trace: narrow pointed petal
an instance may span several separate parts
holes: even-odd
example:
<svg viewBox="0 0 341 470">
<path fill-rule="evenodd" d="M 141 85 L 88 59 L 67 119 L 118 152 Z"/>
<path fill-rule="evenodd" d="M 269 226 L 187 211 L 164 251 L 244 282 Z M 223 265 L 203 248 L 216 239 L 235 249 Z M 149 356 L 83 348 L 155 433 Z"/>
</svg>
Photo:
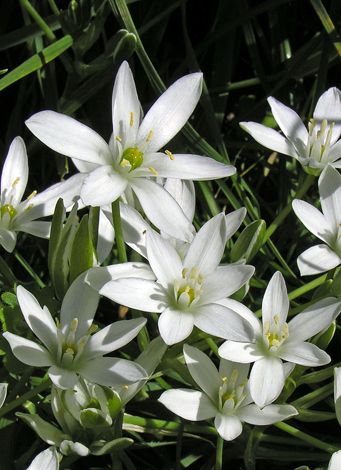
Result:
<svg viewBox="0 0 341 470">
<path fill-rule="evenodd" d="M 7 383 L 0 383 L 0 408 L 2 407 L 5 401 L 7 395 L 7 391 L 8 385 Z"/>
<path fill-rule="evenodd" d="M 146 232 L 151 228 L 147 221 L 143 218 L 139 212 L 129 205 L 124 203 L 120 202 L 120 211 L 122 226 L 123 233 L 125 242 L 135 251 L 145 258 L 147 258 L 146 243 Z"/>
<path fill-rule="evenodd" d="M 112 156 L 107 143 L 94 131 L 85 125 L 66 115 L 51 111 L 42 111 L 34 115 L 25 122 L 27 126 L 34 135 L 46 145 L 60 154 L 99 165 L 107 165 L 112 163 Z"/>
<path fill-rule="evenodd" d="M 332 165 L 333 167 L 340 168 L 340 167 L 335 165 L 334 162 L 338 165 L 340 165 L 340 161 L 337 162 L 335 161 L 340 159 L 341 151 L 341 140 L 340 140 L 337 142 L 330 148 L 328 156 L 328 162 L 333 164 Z"/>
<path fill-rule="evenodd" d="M 37 221 L 32 221 L 24 224 L 21 224 L 18 228 L 21 232 L 30 233 L 28 234 L 42 238 L 49 238 L 50 234 L 51 224 L 51 222 Z"/>
<path fill-rule="evenodd" d="M 240 407 L 236 412 L 237 416 L 243 421 L 253 425 L 257 425 L 262 426 L 268 425 L 276 423 L 293 416 L 297 415 L 298 413 L 294 407 L 290 405 L 268 405 L 261 409 L 255 404 L 249 404 L 249 405 Z"/>
<path fill-rule="evenodd" d="M 220 375 L 213 363 L 206 354 L 202 352 L 198 349 L 185 344 L 183 350 L 186 363 L 193 378 L 203 391 L 209 396 L 213 403 L 218 404 L 218 392 L 222 382 Z"/>
<path fill-rule="evenodd" d="M 139 365 L 133 362 L 123 359 L 107 357 L 98 357 L 77 365 L 77 372 L 88 380 L 101 385 L 113 387 L 119 387 L 131 384 L 148 378 L 145 370 Z"/>
<path fill-rule="evenodd" d="M 107 326 L 91 337 L 86 344 L 82 353 L 81 358 L 81 362 L 100 356 L 104 355 L 120 348 L 132 340 L 139 332 L 148 321 L 144 318 L 136 318 L 138 319 L 118 321 Z"/>
<path fill-rule="evenodd" d="M 103 210 L 100 210 L 99 216 L 98 239 L 96 249 L 99 264 L 102 264 L 104 260 L 108 257 L 112 249 L 115 238 L 115 231 L 112 224 L 105 214 Z"/>
<path fill-rule="evenodd" d="M 1 179 L 1 205 L 9 204 L 15 207 L 20 203 L 26 187 L 28 178 L 28 162 L 25 144 L 21 137 L 16 137 L 11 144 L 2 170 Z M 7 200 L 6 196 L 10 193 L 11 201 Z"/>
<path fill-rule="evenodd" d="M 164 188 L 153 181 L 144 179 L 135 179 L 130 181 L 130 185 L 135 192 L 148 219 L 158 228 L 169 235 L 190 243 L 193 239 L 193 233 L 194 229 L 191 222 L 189 221 L 180 207 L 172 197 Z"/>
<path fill-rule="evenodd" d="M 154 281 L 155 277 L 149 265 L 145 263 L 139 262 L 128 262 L 108 266 L 104 267 L 94 267 L 89 270 L 85 280 L 91 287 L 98 291 L 107 283 L 113 280 L 117 280 L 123 278 L 131 277 L 136 278 L 141 278 Z"/>
<path fill-rule="evenodd" d="M 298 257 L 297 261 L 298 267 L 300 271 L 301 276 L 319 274 L 330 270 L 341 264 L 341 259 L 329 246 L 325 245 L 317 245 L 310 248 L 305 251 Z"/>
<path fill-rule="evenodd" d="M 240 343 L 233 341 L 227 341 L 221 345 L 218 352 L 221 357 L 230 361 L 244 363 L 251 363 L 261 359 L 265 356 L 257 344 L 258 343 Z"/>
<path fill-rule="evenodd" d="M 273 323 L 275 314 L 278 318 L 278 323 L 279 331 L 281 331 L 286 320 L 289 308 L 289 301 L 287 293 L 286 285 L 282 274 L 278 270 L 272 277 L 267 287 L 263 298 L 262 307 L 262 316 L 263 326 L 268 322 L 270 326 Z"/>
<path fill-rule="evenodd" d="M 324 119 L 327 119 L 328 124 L 335 123 L 332 136 L 331 145 L 333 145 L 338 139 L 341 133 L 341 92 L 337 88 L 333 87 L 324 92 L 319 99 L 317 103 L 314 111 L 313 116 L 319 128 Z"/>
<path fill-rule="evenodd" d="M 188 337 L 192 331 L 194 326 L 193 319 L 193 315 L 188 312 L 184 312 L 171 308 L 167 308 L 161 315 L 158 322 L 158 327 L 162 338 L 167 345 L 171 345 L 182 341 Z"/>
<path fill-rule="evenodd" d="M 180 279 L 183 267 L 181 260 L 178 254 L 169 242 L 161 237 L 162 236 L 150 229 L 146 234 L 146 242 L 148 259 L 151 267 L 159 283 L 168 291 L 172 290 L 174 287 L 174 279 Z"/>
<path fill-rule="evenodd" d="M 39 437 L 50 445 L 54 445 L 59 446 L 66 437 L 71 437 L 64 434 L 55 426 L 43 420 L 40 416 L 36 414 L 32 414 L 17 412 L 16 415 L 20 418 L 36 432 Z"/>
<path fill-rule="evenodd" d="M 246 208 L 241 208 L 239 209 L 234 211 L 226 215 L 225 218 L 227 228 L 227 232 L 226 235 L 227 239 L 226 241 L 230 239 L 233 234 L 237 231 L 244 219 L 247 213 L 247 212 Z"/>
<path fill-rule="evenodd" d="M 252 122 L 241 122 L 240 124 L 241 128 L 247 132 L 259 143 L 265 147 L 283 154 L 291 156 L 297 159 L 298 155 L 295 149 L 291 143 L 282 135 L 273 129 L 258 123 Z"/>
<path fill-rule="evenodd" d="M 340 425 L 341 425 L 341 367 L 335 367 L 334 370 L 334 392 L 335 410 L 337 419 Z"/>
<path fill-rule="evenodd" d="M 218 410 L 208 396 L 201 392 L 193 390 L 179 389 L 175 390 L 168 390 L 162 393 L 159 400 L 169 410 L 181 417 L 193 421 L 197 421 L 212 418 L 217 414 Z"/>
<path fill-rule="evenodd" d="M 331 458 L 329 462 L 327 470 L 339 470 L 339 469 L 341 466 L 341 450 L 337 452 L 335 452 L 333 453 Z"/>
<path fill-rule="evenodd" d="M 310 338 L 326 328 L 332 323 L 339 314 L 341 310 L 341 303 L 340 299 L 330 297 L 325 299 L 324 299 L 309 307 L 293 318 L 289 323 L 289 338 L 285 341 L 304 341 Z"/>
<path fill-rule="evenodd" d="M 174 178 L 179 178 L 185 180 L 189 179 L 195 181 L 202 181 L 222 178 L 230 176 L 236 173 L 236 168 L 234 166 L 219 162 L 211 158 L 197 155 L 187 154 L 174 154 L 171 160 L 168 155 L 160 154 L 155 162 L 154 161 L 153 167 L 157 172 L 159 177 Z"/>
<path fill-rule="evenodd" d="M 109 298 L 119 304 L 132 308 L 144 311 L 159 313 L 163 311 L 168 303 L 167 295 L 161 285 L 152 281 L 141 279 L 127 278 L 108 282 L 98 293 Z"/>
<path fill-rule="evenodd" d="M 59 470 L 59 461 L 57 452 L 55 447 L 51 447 L 37 455 L 30 465 L 27 470 L 39 470 L 43 469 L 54 470 Z"/>
<path fill-rule="evenodd" d="M 287 138 L 294 146 L 300 155 L 305 156 L 306 151 L 306 147 L 308 140 L 308 132 L 306 128 L 301 119 L 295 111 L 278 101 L 273 97 L 269 97 L 268 100 L 274 117 L 279 126 Z"/>
<path fill-rule="evenodd" d="M 17 237 L 17 233 L 7 230 L 0 228 L 0 243 L 7 252 L 11 253 L 14 249 L 16 243 Z"/>
<path fill-rule="evenodd" d="M 315 345 L 307 342 L 300 343 L 296 343 L 288 340 L 280 347 L 277 352 L 277 356 L 284 360 L 305 366 L 310 367 L 322 366 L 329 363 L 331 359 L 329 355 L 324 351 L 319 348 Z"/>
<path fill-rule="evenodd" d="M 238 416 L 225 415 L 220 413 L 219 412 L 215 418 L 214 424 L 220 436 L 225 440 L 230 441 L 235 439 L 241 434 L 242 430 L 242 423 Z"/>
<path fill-rule="evenodd" d="M 66 390 L 71 388 L 76 384 L 77 380 L 77 375 L 75 371 L 66 369 L 58 366 L 59 365 L 53 365 L 48 371 L 50 379 L 51 379 L 55 386 L 63 390 Z"/>
<path fill-rule="evenodd" d="M 332 244 L 335 238 L 335 227 L 332 220 L 328 218 L 317 209 L 313 206 L 306 202 L 301 200 L 293 200 L 292 206 L 294 211 L 297 216 L 310 232 L 328 244 Z"/>
<path fill-rule="evenodd" d="M 52 357 L 48 350 L 44 347 L 34 342 L 22 337 L 13 334 L 9 332 L 4 332 L 3 336 L 9 343 L 11 347 L 12 351 L 16 358 L 25 364 L 32 366 L 40 367 L 51 366 L 54 362 Z"/>
<path fill-rule="evenodd" d="M 254 331 L 249 323 L 234 311 L 215 303 L 204 305 L 196 307 L 193 315 L 194 325 L 201 330 L 209 334 L 222 338 L 240 342 L 246 342 L 248 343 L 254 341 Z"/>
<path fill-rule="evenodd" d="M 91 172 L 88 177 L 86 177 L 82 186 L 80 194 L 82 200 L 85 205 L 96 206 L 101 206 L 106 204 L 110 204 L 121 196 L 121 195 L 127 187 L 128 181 L 115 171 L 111 165 L 104 165 Z"/>
<path fill-rule="evenodd" d="M 226 228 L 225 217 L 223 213 L 220 213 L 204 224 L 196 235 L 188 250 L 183 265 L 189 269 L 193 267 L 197 267 L 200 274 L 205 276 L 214 271 L 217 267 L 222 257 L 225 248 L 226 232 Z"/>
<path fill-rule="evenodd" d="M 255 362 L 252 368 L 249 382 L 251 395 L 255 403 L 261 408 L 273 402 L 280 394 L 284 385 L 284 375 L 282 362 L 279 358 L 272 356 L 268 356 Z"/>
<path fill-rule="evenodd" d="M 245 306 L 241 303 L 235 300 L 231 299 L 223 299 L 216 303 L 218 303 L 236 312 L 246 320 L 250 323 L 254 331 L 257 336 L 262 335 L 263 329 L 261 321 L 257 317 L 249 308 Z"/>
<path fill-rule="evenodd" d="M 141 123 L 136 140 L 138 144 L 147 140 L 151 130 L 154 133 L 148 147 L 148 153 L 155 152 L 161 148 L 175 136 L 188 120 L 199 100 L 201 94 L 202 84 L 202 73 L 194 73 L 184 76 L 178 80 L 162 94 L 150 109 Z"/>
<path fill-rule="evenodd" d="M 328 163 L 321 175 L 319 179 L 319 188 L 321 203 L 322 210 L 325 216 L 330 222 L 333 226 L 335 231 L 337 227 L 338 229 L 341 219 L 341 176 L 339 172 Z"/>
<path fill-rule="evenodd" d="M 194 216 L 195 208 L 195 189 L 194 184 L 192 180 L 184 180 L 173 178 L 168 178 L 165 183 L 164 187 L 174 198 L 178 203 L 182 209 L 188 219 L 188 220 L 192 221 Z"/>
</svg>

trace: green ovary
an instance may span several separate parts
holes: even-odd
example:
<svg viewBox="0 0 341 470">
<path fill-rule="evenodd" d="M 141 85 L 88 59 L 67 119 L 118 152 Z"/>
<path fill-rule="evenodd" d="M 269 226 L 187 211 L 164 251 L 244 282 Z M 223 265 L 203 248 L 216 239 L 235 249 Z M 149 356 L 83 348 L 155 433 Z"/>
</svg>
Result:
<svg viewBox="0 0 341 470">
<path fill-rule="evenodd" d="M 139 151 L 140 150 L 136 147 L 134 148 L 128 148 L 123 152 L 122 157 L 120 162 L 121 166 L 125 166 L 128 162 L 131 166 L 130 172 L 131 171 L 141 166 L 143 162 L 143 152 Z"/>
<path fill-rule="evenodd" d="M 13 206 L 6 204 L 0 208 L 0 213 L 2 218 L 6 213 L 9 213 L 10 216 L 10 220 L 12 220 L 15 216 L 17 213 L 17 212 L 13 207 Z"/>
</svg>

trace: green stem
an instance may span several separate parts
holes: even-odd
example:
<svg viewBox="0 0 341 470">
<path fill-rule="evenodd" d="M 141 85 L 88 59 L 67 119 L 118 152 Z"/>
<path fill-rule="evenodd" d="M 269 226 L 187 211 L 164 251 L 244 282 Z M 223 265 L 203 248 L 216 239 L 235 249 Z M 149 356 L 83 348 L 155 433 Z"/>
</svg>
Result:
<svg viewBox="0 0 341 470">
<path fill-rule="evenodd" d="M 224 442 L 223 438 L 219 435 L 217 437 L 216 456 L 216 463 L 215 470 L 222 470 L 222 466 L 223 450 L 223 446 Z"/>
<path fill-rule="evenodd" d="M 17 281 L 14 275 L 9 267 L 2 257 L 0 255 L 0 272 L 6 280 L 9 286 L 10 285 L 12 288 L 16 283 Z"/>
<path fill-rule="evenodd" d="M 331 454 L 340 450 L 340 448 L 334 446 L 324 442 L 309 435 L 283 422 L 280 422 L 273 425 L 285 432 L 301 440 L 310 444 L 315 447 L 325 451 Z"/>
<path fill-rule="evenodd" d="M 290 301 L 308 292 L 309 291 L 314 289 L 319 286 L 325 282 L 327 278 L 327 274 L 325 274 L 321 276 L 308 283 L 303 286 L 296 289 L 288 294 L 288 297 Z"/>
<path fill-rule="evenodd" d="M 59 16 L 60 14 L 60 12 L 57 6 L 54 1 L 55 0 L 48 0 L 48 2 L 53 12 L 56 16 Z"/>
<path fill-rule="evenodd" d="M 292 209 L 292 200 L 276 218 L 273 222 L 268 228 L 266 232 L 263 241 L 263 245 L 275 231 L 284 220 L 288 216 Z M 312 175 L 308 175 L 300 188 L 295 195 L 294 199 L 298 199 L 305 195 L 309 188 L 312 184 L 316 177 Z"/>
<path fill-rule="evenodd" d="M 26 270 L 30 275 L 38 284 L 41 288 L 45 287 L 45 285 L 43 282 L 31 267 L 28 262 L 27 262 L 17 250 L 16 251 L 15 249 L 14 254 L 16 258 Z"/>
<path fill-rule="evenodd" d="M 18 407 L 24 404 L 26 401 L 30 400 L 37 395 L 48 388 L 52 385 L 52 381 L 48 377 L 48 379 L 44 381 L 37 387 L 33 389 L 21 396 L 15 399 L 15 400 L 8 404 L 4 406 L 0 409 L 0 418 L 9 412 Z"/>
<path fill-rule="evenodd" d="M 118 255 L 120 263 L 124 263 L 127 262 L 127 258 L 124 239 L 120 214 L 119 203 L 119 199 L 118 199 L 112 203 L 112 212 L 113 222 L 115 233 L 115 237 L 118 251 Z"/>
<path fill-rule="evenodd" d="M 47 37 L 51 42 L 55 42 L 56 41 L 56 37 L 52 31 L 43 19 L 30 3 L 28 0 L 20 0 L 22 6 L 26 9 L 33 19 L 38 25 L 40 27 Z"/>
</svg>

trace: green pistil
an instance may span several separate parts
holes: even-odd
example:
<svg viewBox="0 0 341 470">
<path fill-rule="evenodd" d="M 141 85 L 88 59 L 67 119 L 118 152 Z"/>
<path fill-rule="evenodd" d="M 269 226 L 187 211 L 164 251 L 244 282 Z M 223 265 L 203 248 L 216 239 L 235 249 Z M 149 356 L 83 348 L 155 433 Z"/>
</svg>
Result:
<svg viewBox="0 0 341 470">
<path fill-rule="evenodd" d="M 189 298 L 189 305 L 191 304 L 195 297 L 194 289 L 191 288 L 187 285 L 178 291 L 178 300 L 180 296 L 180 295 L 185 292 L 188 294 Z"/>
<path fill-rule="evenodd" d="M 10 216 L 10 220 L 12 220 L 15 216 L 17 213 L 17 212 L 13 207 L 13 206 L 6 204 L 0 208 L 0 213 L 2 218 L 6 213 L 9 213 Z"/>
<path fill-rule="evenodd" d="M 131 171 L 141 166 L 143 162 L 143 152 L 139 151 L 137 147 L 133 148 L 128 148 L 123 152 L 122 157 L 120 162 L 121 166 L 125 166 L 128 162 L 131 166 L 130 170 Z"/>
</svg>

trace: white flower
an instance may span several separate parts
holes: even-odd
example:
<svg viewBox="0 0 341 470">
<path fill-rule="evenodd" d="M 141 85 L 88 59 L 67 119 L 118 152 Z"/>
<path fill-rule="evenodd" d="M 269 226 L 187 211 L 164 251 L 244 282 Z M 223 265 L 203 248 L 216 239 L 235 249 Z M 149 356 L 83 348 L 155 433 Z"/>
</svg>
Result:
<svg viewBox="0 0 341 470">
<path fill-rule="evenodd" d="M 328 465 L 327 470 L 339 470 L 341 467 L 341 450 L 338 451 L 333 453 Z"/>
<path fill-rule="evenodd" d="M 64 201 L 64 205 L 68 207 L 78 200 L 81 186 L 86 175 L 79 174 L 69 178 L 66 182 L 58 183 L 52 186 L 38 195 L 35 190 L 25 201 L 21 202 L 27 184 L 28 176 L 28 161 L 24 142 L 21 137 L 16 137 L 13 141 L 11 145 L 2 170 L 1 181 L 0 222 L 0 243 L 6 251 L 12 252 L 15 246 L 17 237 L 17 232 L 21 231 L 29 233 L 39 237 L 48 238 L 49 236 L 51 223 L 43 221 L 35 221 L 35 219 L 53 214 L 57 200 L 62 197 Z"/>
<path fill-rule="evenodd" d="M 329 88 L 319 99 L 307 129 L 297 113 L 272 97 L 268 98 L 273 115 L 285 137 L 269 127 L 253 122 L 240 122 L 241 127 L 250 134 L 258 142 L 268 148 L 297 159 L 308 173 L 316 175 L 320 174 L 324 167 L 328 162 L 337 168 L 341 168 L 341 161 L 337 161 L 340 157 L 341 143 L 339 139 L 341 132 L 341 92 L 336 88 Z"/>
<path fill-rule="evenodd" d="M 121 279 L 109 282 L 98 292 L 122 305 L 145 311 L 161 313 L 158 324 L 161 337 L 169 345 L 182 341 L 189 336 L 195 326 L 208 334 L 240 341 L 252 341 L 253 337 L 250 326 L 240 316 L 230 309 L 218 304 L 217 301 L 231 295 L 248 282 L 254 271 L 253 266 L 239 265 L 218 266 L 225 248 L 227 230 L 224 214 L 218 214 L 205 224 L 196 235 L 183 260 L 171 244 L 154 231 L 148 229 L 146 243 L 148 259 L 157 281 L 133 278 Z"/>
<path fill-rule="evenodd" d="M 116 77 L 112 100 L 113 133 L 109 145 L 94 131 L 70 117 L 51 111 L 40 112 L 31 117 L 26 123 L 30 130 L 43 142 L 54 150 L 72 158 L 79 171 L 90 172 L 81 189 L 81 197 L 85 205 L 100 206 L 116 201 L 124 192 L 136 194 L 146 215 L 155 226 L 169 234 L 188 241 L 192 241 L 191 224 L 169 193 L 153 180 L 155 176 L 197 180 L 203 180 L 226 177 L 235 173 L 236 169 L 232 166 L 220 163 L 212 159 L 194 155 L 172 155 L 169 151 L 162 153 L 157 152 L 178 133 L 192 113 L 200 97 L 202 84 L 202 74 L 196 73 L 185 76 L 175 82 L 155 103 L 141 122 L 141 108 L 132 74 L 127 62 L 123 62 Z"/>
<path fill-rule="evenodd" d="M 58 454 L 55 447 L 53 446 L 38 454 L 27 469 L 28 470 L 42 470 L 40 469 L 49 470 L 59 470 L 59 463 Z"/>
<path fill-rule="evenodd" d="M 176 414 L 188 420 L 197 421 L 215 417 L 214 424 L 220 436 L 226 440 L 233 440 L 242 433 L 242 421 L 255 425 L 268 425 L 281 421 L 297 414 L 295 408 L 290 405 L 269 405 L 261 409 L 253 403 L 249 390 L 249 386 L 247 377 L 249 365 L 235 363 L 221 359 L 218 372 L 212 361 L 202 352 L 188 345 L 184 345 L 184 356 L 190 373 L 203 392 L 184 389 L 166 391 L 160 396 L 159 401 Z"/>
<path fill-rule="evenodd" d="M 7 395 L 7 391 L 8 385 L 7 383 L 0 383 L 0 408 L 2 407 L 5 401 Z"/>
<path fill-rule="evenodd" d="M 113 323 L 91 336 L 98 327 L 92 324 L 99 297 L 97 292 L 84 282 L 85 272 L 75 280 L 65 295 L 61 308 L 60 321 L 56 324 L 46 306 L 42 309 L 33 295 L 20 285 L 17 289 L 17 296 L 20 307 L 27 323 L 30 328 L 43 344 L 43 346 L 35 342 L 8 332 L 3 334 L 9 343 L 15 356 L 25 364 L 38 367 L 49 367 L 48 372 L 53 384 L 62 389 L 69 389 L 77 382 L 77 374 L 100 385 L 115 386 L 121 386 L 133 383 L 146 377 L 146 373 L 139 365 L 127 360 L 102 356 L 123 346 L 133 339 L 145 324 L 146 320 L 141 318 Z"/>
<path fill-rule="evenodd" d="M 230 300 L 224 301 L 223 304 L 235 310 L 251 324 L 254 330 L 255 342 L 250 344 L 230 341 L 226 341 L 219 349 L 220 356 L 226 359 L 244 363 L 255 362 L 250 375 L 250 389 L 253 400 L 258 406 L 262 407 L 274 401 L 279 395 L 283 389 L 285 377 L 285 370 L 282 360 L 309 367 L 321 366 L 330 362 L 329 355 L 307 340 L 329 326 L 341 311 L 341 300 L 334 298 L 323 299 L 294 317 L 289 323 L 286 323 L 289 306 L 289 301 L 284 279 L 280 272 L 276 272 L 271 279 L 265 292 L 262 305 L 262 323 L 247 307 Z"/>
<path fill-rule="evenodd" d="M 334 392 L 335 410 L 337 419 L 341 427 L 341 367 L 337 367 L 335 368 L 334 369 Z"/>
<path fill-rule="evenodd" d="M 328 164 L 322 173 L 319 179 L 319 189 L 322 213 L 313 206 L 306 202 L 301 200 L 294 200 L 292 205 L 295 213 L 309 231 L 326 243 L 315 246 L 308 249 L 299 256 L 297 262 L 301 275 L 312 275 L 321 273 L 334 268 L 341 263 L 341 230 L 340 226 L 341 222 L 341 174 L 329 164 Z"/>
</svg>

